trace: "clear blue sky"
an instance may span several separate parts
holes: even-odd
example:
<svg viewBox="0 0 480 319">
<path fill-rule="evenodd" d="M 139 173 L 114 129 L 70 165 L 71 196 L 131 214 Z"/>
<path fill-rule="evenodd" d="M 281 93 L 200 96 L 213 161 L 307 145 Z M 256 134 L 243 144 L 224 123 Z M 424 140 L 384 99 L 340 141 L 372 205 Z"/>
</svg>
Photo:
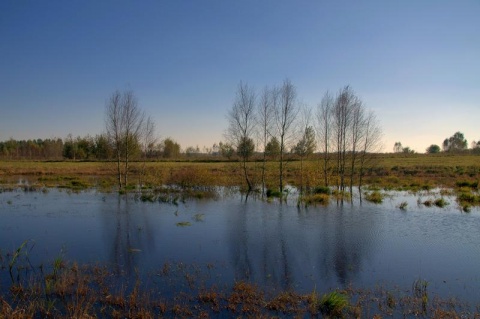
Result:
<svg viewBox="0 0 480 319">
<path fill-rule="evenodd" d="M 367 106 L 375 111 L 384 131 L 385 151 L 392 151 L 395 140 L 422 153 L 429 144 L 438 144 L 457 131 L 463 132 L 469 142 L 480 139 L 480 1 L 416 1 L 267 1 L 247 0 L 225 1 L 0 1 L 0 140 L 61 137 L 101 133 L 104 129 L 104 109 L 106 100 L 114 90 L 133 89 L 141 107 L 155 119 L 159 136 L 175 138 L 183 146 L 209 146 L 221 140 L 227 124 L 225 116 L 232 104 L 239 81 L 247 82 L 260 90 L 266 85 L 278 85 L 288 77 L 296 87 L 302 103 L 315 108 L 326 90 L 335 92 L 345 85 L 350 84 Z"/>
</svg>

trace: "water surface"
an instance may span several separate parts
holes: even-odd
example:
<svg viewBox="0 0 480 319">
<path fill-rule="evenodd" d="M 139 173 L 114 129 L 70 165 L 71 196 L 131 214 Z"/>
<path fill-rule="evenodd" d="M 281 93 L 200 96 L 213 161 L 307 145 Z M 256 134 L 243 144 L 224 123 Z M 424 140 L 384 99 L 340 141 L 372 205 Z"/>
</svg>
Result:
<svg viewBox="0 0 480 319">
<path fill-rule="evenodd" d="M 194 264 L 211 273 L 211 281 L 227 285 L 237 280 L 248 280 L 268 289 L 294 289 L 301 292 L 320 291 L 349 286 L 368 288 L 380 285 L 410 289 L 415 280 L 421 279 L 429 281 L 429 292 L 443 297 L 456 297 L 476 304 L 480 295 L 480 212 L 476 210 L 467 214 L 460 211 L 452 198 L 446 208 L 418 206 L 416 200 L 428 198 L 432 194 L 414 195 L 397 193 L 380 205 L 368 203 L 321 206 L 298 209 L 294 199 L 286 204 L 270 203 L 250 197 L 247 202 L 239 195 L 221 197 L 216 200 L 189 200 L 179 205 L 137 202 L 133 196 L 122 196 L 91 191 L 75 193 L 53 189 L 46 193 L 17 191 L 0 193 L 0 247 L 2 254 L 12 252 L 28 239 L 28 260 L 34 266 L 51 263 L 57 256 L 82 263 L 103 263 L 120 273 L 131 274 L 137 271 L 154 274 L 166 263 Z M 409 203 L 406 211 L 399 210 L 398 206 L 403 200 Z M 2 275 L 2 287 L 6 287 L 7 276 Z"/>
</svg>

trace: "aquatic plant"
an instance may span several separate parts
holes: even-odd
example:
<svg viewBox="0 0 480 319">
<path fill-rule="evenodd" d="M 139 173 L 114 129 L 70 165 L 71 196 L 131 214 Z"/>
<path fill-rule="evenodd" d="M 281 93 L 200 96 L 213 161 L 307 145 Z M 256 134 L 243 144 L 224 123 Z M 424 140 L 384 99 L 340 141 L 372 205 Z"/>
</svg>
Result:
<svg viewBox="0 0 480 319">
<path fill-rule="evenodd" d="M 206 215 L 198 213 L 194 215 L 193 218 L 196 222 L 199 222 L 204 221 L 204 216 Z"/>
<path fill-rule="evenodd" d="M 423 202 L 423 206 L 424 205 L 427 207 L 431 207 L 433 205 L 433 201 L 430 199 L 426 200 Z"/>
<path fill-rule="evenodd" d="M 442 208 L 450 204 L 442 197 L 443 198 L 439 198 L 434 201 L 435 206 Z"/>
<path fill-rule="evenodd" d="M 319 186 L 314 188 L 312 193 L 315 194 L 325 194 L 329 195 L 333 193 L 332 192 L 330 188 L 325 186 Z"/>
<path fill-rule="evenodd" d="M 370 202 L 377 204 L 381 204 L 383 201 L 384 195 L 377 191 L 372 191 L 374 192 L 366 193 L 365 195 L 365 199 Z"/>
<path fill-rule="evenodd" d="M 140 200 L 143 202 L 150 202 L 152 203 L 156 201 L 157 200 L 156 196 L 152 193 L 142 192 L 142 194 L 140 196 Z"/>
<path fill-rule="evenodd" d="M 309 195 L 305 195 L 298 198 L 299 202 L 303 202 L 305 206 L 321 204 L 319 205 L 328 205 L 330 201 L 330 195 L 322 193 L 318 193 L 318 194 Z"/>
<path fill-rule="evenodd" d="M 347 307 L 350 304 L 346 295 L 337 291 L 332 291 L 334 292 L 328 293 L 323 295 L 319 302 L 319 308 L 322 313 L 326 316 L 332 317 L 343 318 L 343 312 Z"/>
<path fill-rule="evenodd" d="M 25 240 L 15 251 L 12 255 L 12 256 L 9 262 L 9 270 L 12 277 L 12 272 L 13 268 L 18 260 L 20 256 L 23 252 L 23 250 L 26 246 L 28 242 L 28 240 Z"/>
<path fill-rule="evenodd" d="M 400 203 L 399 207 L 398 205 L 399 209 L 400 209 L 405 211 L 407 208 L 408 204 L 405 200 L 404 202 Z"/>
<path fill-rule="evenodd" d="M 274 197 L 278 198 L 282 197 L 282 193 L 281 192 L 277 190 L 267 189 L 266 194 L 267 198 L 276 198 Z"/>
<path fill-rule="evenodd" d="M 422 311 L 424 313 L 426 313 L 427 309 L 427 305 L 429 300 L 428 295 L 427 289 L 428 285 L 428 281 L 420 279 L 414 281 L 412 288 L 413 293 L 415 298 L 416 298 L 421 301 Z"/>
<path fill-rule="evenodd" d="M 191 223 L 187 221 L 181 221 L 183 222 L 178 222 L 177 221 L 176 226 L 181 227 L 191 226 Z"/>
<path fill-rule="evenodd" d="M 201 318 L 218 317 L 248 317 L 252 318 L 289 317 L 319 317 L 334 318 L 384 318 L 388 317 L 401 318 L 425 317 L 432 318 L 477 318 L 480 314 L 478 308 L 471 307 L 457 300 L 450 299 L 446 300 L 439 297 L 429 298 L 427 290 L 428 282 L 424 280 L 416 280 L 412 286 L 411 293 L 398 291 L 388 291 L 381 287 L 375 290 L 350 287 L 343 291 L 326 292 L 320 299 L 315 289 L 310 293 L 302 294 L 293 290 L 275 290 L 263 289 L 252 283 L 241 281 L 219 286 L 215 284 L 205 285 L 197 266 L 182 263 L 174 264 L 167 263 L 154 275 L 159 285 L 149 286 L 141 282 L 142 275 L 132 279 L 120 276 L 106 266 L 70 264 L 64 260 L 64 267 L 59 268 L 57 278 L 37 272 L 17 283 L 14 283 L 0 291 L 0 318 L 158 318 L 189 317 Z M 164 284 L 168 286 L 168 297 L 162 295 Z M 352 305 L 349 300 L 355 300 Z"/>
</svg>

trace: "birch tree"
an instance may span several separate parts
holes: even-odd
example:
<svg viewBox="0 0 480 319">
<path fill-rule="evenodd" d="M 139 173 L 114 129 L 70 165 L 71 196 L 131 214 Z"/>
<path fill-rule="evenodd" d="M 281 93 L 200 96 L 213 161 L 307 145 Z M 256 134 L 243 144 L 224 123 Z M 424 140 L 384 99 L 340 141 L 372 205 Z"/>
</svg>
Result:
<svg viewBox="0 0 480 319">
<path fill-rule="evenodd" d="M 320 149 L 319 149 L 322 154 L 323 160 L 323 168 L 322 166 L 324 181 L 324 186 L 329 187 L 330 165 L 330 156 L 332 137 L 332 116 L 334 100 L 330 93 L 326 92 L 323 97 L 317 109 L 317 133 Z"/>
<path fill-rule="evenodd" d="M 262 192 L 262 196 L 265 196 L 266 188 L 266 173 L 267 151 L 267 146 L 269 139 L 271 135 L 272 126 L 272 122 L 274 114 L 274 99 L 276 99 L 276 93 L 275 89 L 270 90 L 268 87 L 265 87 L 261 95 L 260 100 L 258 107 L 257 113 L 258 131 L 260 142 L 263 149 L 263 153 L 261 174 Z"/>
<path fill-rule="evenodd" d="M 295 122 L 298 114 L 297 95 L 296 89 L 292 83 L 287 78 L 278 92 L 278 103 L 274 103 L 275 111 L 275 125 L 280 144 L 279 169 L 279 190 L 282 194 L 284 186 L 284 181 L 285 159 L 286 151 L 292 142 L 295 132 Z"/>
<path fill-rule="evenodd" d="M 227 139 L 232 143 L 241 159 L 244 177 L 249 191 L 253 190 L 253 184 L 248 171 L 248 164 L 249 157 L 253 154 L 254 148 L 253 136 L 256 122 L 255 106 L 256 97 L 254 89 L 246 84 L 240 82 L 237 91 L 235 101 L 232 108 L 227 115 L 229 123 L 226 135 Z"/>
<path fill-rule="evenodd" d="M 117 90 L 110 97 L 106 105 L 106 116 L 105 120 L 107 135 L 115 151 L 117 166 L 117 179 L 120 190 L 127 186 L 130 167 L 130 160 L 140 148 L 141 138 L 143 132 L 143 128 L 145 115 L 138 106 L 136 97 L 132 91 L 126 91 L 122 93 Z"/>
</svg>

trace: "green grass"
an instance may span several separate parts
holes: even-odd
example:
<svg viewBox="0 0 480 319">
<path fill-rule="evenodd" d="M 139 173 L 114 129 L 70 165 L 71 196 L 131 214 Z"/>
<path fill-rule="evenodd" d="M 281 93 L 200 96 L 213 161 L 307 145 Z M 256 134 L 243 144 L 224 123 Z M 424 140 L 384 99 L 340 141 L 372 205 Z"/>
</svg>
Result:
<svg viewBox="0 0 480 319">
<path fill-rule="evenodd" d="M 443 198 L 439 198 L 434 201 L 435 206 L 442 208 L 450 204 Z"/>
<path fill-rule="evenodd" d="M 349 306 L 348 297 L 344 294 L 335 291 L 331 292 L 322 296 L 319 302 L 319 309 L 325 316 L 330 317 L 343 318 L 343 311 Z"/>
<path fill-rule="evenodd" d="M 365 199 L 370 202 L 377 204 L 381 204 L 383 201 L 384 195 L 378 191 L 373 191 L 365 194 Z"/>
<path fill-rule="evenodd" d="M 317 193 L 319 194 L 307 195 L 306 195 L 299 197 L 299 201 L 303 203 L 305 206 L 316 205 L 328 205 L 330 201 L 330 195 L 321 193 Z"/>
</svg>

